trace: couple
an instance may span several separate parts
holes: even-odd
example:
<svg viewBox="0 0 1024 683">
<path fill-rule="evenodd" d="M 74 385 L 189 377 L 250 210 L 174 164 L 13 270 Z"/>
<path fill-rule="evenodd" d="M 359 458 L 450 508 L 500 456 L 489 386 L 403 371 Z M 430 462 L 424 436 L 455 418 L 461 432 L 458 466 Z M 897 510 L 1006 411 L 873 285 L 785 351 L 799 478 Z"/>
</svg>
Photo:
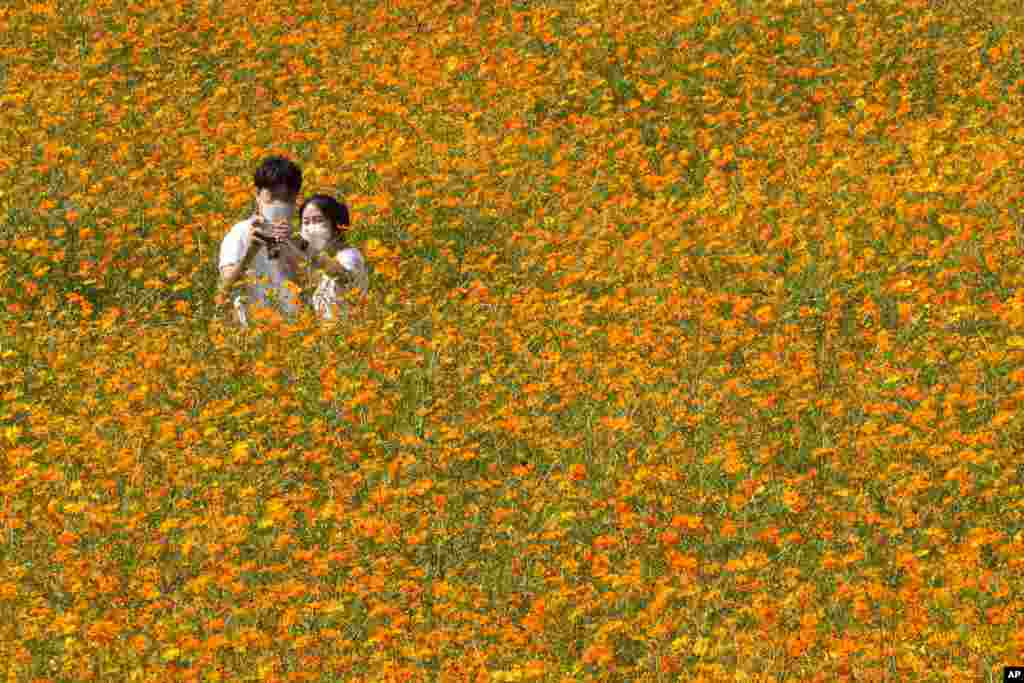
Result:
<svg viewBox="0 0 1024 683">
<path fill-rule="evenodd" d="M 299 209 L 300 235 L 293 235 L 290 223 L 302 182 L 301 170 L 291 161 L 282 157 L 271 157 L 264 160 L 254 174 L 256 212 L 253 216 L 234 225 L 222 241 L 219 260 L 220 280 L 217 295 L 218 307 L 232 305 L 239 324 L 248 328 L 252 307 L 275 308 L 290 316 L 297 312 L 300 303 L 296 292 L 301 284 L 310 284 L 309 277 L 317 268 L 323 273 L 311 301 L 313 308 L 321 319 L 333 321 L 344 307 L 343 297 L 345 286 L 354 283 L 365 295 L 368 290 L 368 275 L 365 262 L 359 250 L 345 245 L 345 230 L 350 224 L 347 206 L 330 196 L 319 194 L 305 200 Z"/>
</svg>

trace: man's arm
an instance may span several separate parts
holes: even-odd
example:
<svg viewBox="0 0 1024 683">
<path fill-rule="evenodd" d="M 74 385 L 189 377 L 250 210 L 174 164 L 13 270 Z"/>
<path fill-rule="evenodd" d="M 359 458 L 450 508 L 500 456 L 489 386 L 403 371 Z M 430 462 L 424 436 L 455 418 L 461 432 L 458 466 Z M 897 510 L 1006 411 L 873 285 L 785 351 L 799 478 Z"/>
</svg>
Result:
<svg viewBox="0 0 1024 683">
<path fill-rule="evenodd" d="M 241 276 L 244 270 L 241 264 L 231 264 L 220 268 L 220 279 L 217 292 L 225 294 L 232 289 Z"/>
<path fill-rule="evenodd" d="M 240 263 L 220 267 L 220 277 L 215 297 L 215 303 L 218 308 L 226 306 L 230 300 L 230 293 L 234 286 L 240 278 L 244 270 Z"/>
<path fill-rule="evenodd" d="M 220 286 L 216 289 L 221 292 L 226 292 L 232 288 L 242 278 L 242 274 L 245 269 L 241 263 L 233 263 L 229 265 L 221 266 L 220 271 Z"/>
<path fill-rule="evenodd" d="M 242 277 L 262 243 L 258 240 L 246 240 L 242 245 L 244 249 L 239 262 L 225 264 L 220 267 L 220 277 L 216 297 L 216 304 L 221 305 L 227 302 L 230 291 Z"/>
</svg>

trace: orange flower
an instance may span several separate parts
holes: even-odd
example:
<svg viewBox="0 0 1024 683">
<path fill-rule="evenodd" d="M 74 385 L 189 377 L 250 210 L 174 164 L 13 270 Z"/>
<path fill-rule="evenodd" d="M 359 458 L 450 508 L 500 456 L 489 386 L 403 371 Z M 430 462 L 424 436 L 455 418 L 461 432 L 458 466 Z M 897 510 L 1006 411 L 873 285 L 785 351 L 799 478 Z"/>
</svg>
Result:
<svg viewBox="0 0 1024 683">
<path fill-rule="evenodd" d="M 659 534 L 659 541 L 662 545 L 671 547 L 677 545 L 680 541 L 680 536 L 678 532 L 672 529 L 667 529 Z"/>
<path fill-rule="evenodd" d="M 608 645 L 601 643 L 595 643 L 586 649 L 580 659 L 586 664 L 593 664 L 599 666 L 606 666 L 613 658 L 614 654 L 612 650 Z"/>
<path fill-rule="evenodd" d="M 766 324 L 772 322 L 774 319 L 774 311 L 771 305 L 765 305 L 758 307 L 755 311 L 754 316 L 757 321 L 762 324 Z"/>
</svg>

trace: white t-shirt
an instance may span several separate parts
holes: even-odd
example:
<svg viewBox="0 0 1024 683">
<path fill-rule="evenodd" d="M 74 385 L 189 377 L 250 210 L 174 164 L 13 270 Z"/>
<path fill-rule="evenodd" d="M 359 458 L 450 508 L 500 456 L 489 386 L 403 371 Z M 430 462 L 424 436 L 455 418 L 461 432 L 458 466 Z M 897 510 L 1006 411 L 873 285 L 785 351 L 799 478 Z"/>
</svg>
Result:
<svg viewBox="0 0 1024 683">
<path fill-rule="evenodd" d="M 288 277 L 281 257 L 275 260 L 268 259 L 266 248 L 259 248 L 252 258 L 245 275 L 249 282 L 248 286 L 238 288 L 233 298 L 233 303 L 240 322 L 244 326 L 248 326 L 249 306 L 264 306 L 273 307 L 276 301 L 278 310 L 290 315 L 298 311 L 298 300 L 285 283 L 292 278 Z M 247 250 L 249 239 L 249 228 L 255 216 L 234 225 L 223 239 L 220 247 L 219 268 L 240 263 Z"/>
<path fill-rule="evenodd" d="M 364 296 L 368 291 L 368 273 L 365 261 L 361 253 L 358 249 L 350 247 L 340 250 L 336 255 L 336 259 L 351 276 L 351 282 L 347 283 L 324 273 L 321 277 L 320 283 L 312 298 L 312 305 L 317 314 L 324 320 L 333 320 L 344 314 L 344 293 L 348 286 L 356 286 Z"/>
</svg>

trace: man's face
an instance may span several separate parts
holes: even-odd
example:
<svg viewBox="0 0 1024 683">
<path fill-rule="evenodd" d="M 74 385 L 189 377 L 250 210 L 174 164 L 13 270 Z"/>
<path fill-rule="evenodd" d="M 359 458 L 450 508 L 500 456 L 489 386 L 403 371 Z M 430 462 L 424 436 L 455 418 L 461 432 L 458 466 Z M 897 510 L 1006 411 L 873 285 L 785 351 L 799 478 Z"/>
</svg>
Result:
<svg viewBox="0 0 1024 683">
<path fill-rule="evenodd" d="M 260 209 L 271 204 L 283 203 L 293 207 L 297 198 L 295 193 L 285 184 L 280 184 L 269 188 L 261 188 L 257 190 L 256 195 L 257 203 Z"/>
</svg>

